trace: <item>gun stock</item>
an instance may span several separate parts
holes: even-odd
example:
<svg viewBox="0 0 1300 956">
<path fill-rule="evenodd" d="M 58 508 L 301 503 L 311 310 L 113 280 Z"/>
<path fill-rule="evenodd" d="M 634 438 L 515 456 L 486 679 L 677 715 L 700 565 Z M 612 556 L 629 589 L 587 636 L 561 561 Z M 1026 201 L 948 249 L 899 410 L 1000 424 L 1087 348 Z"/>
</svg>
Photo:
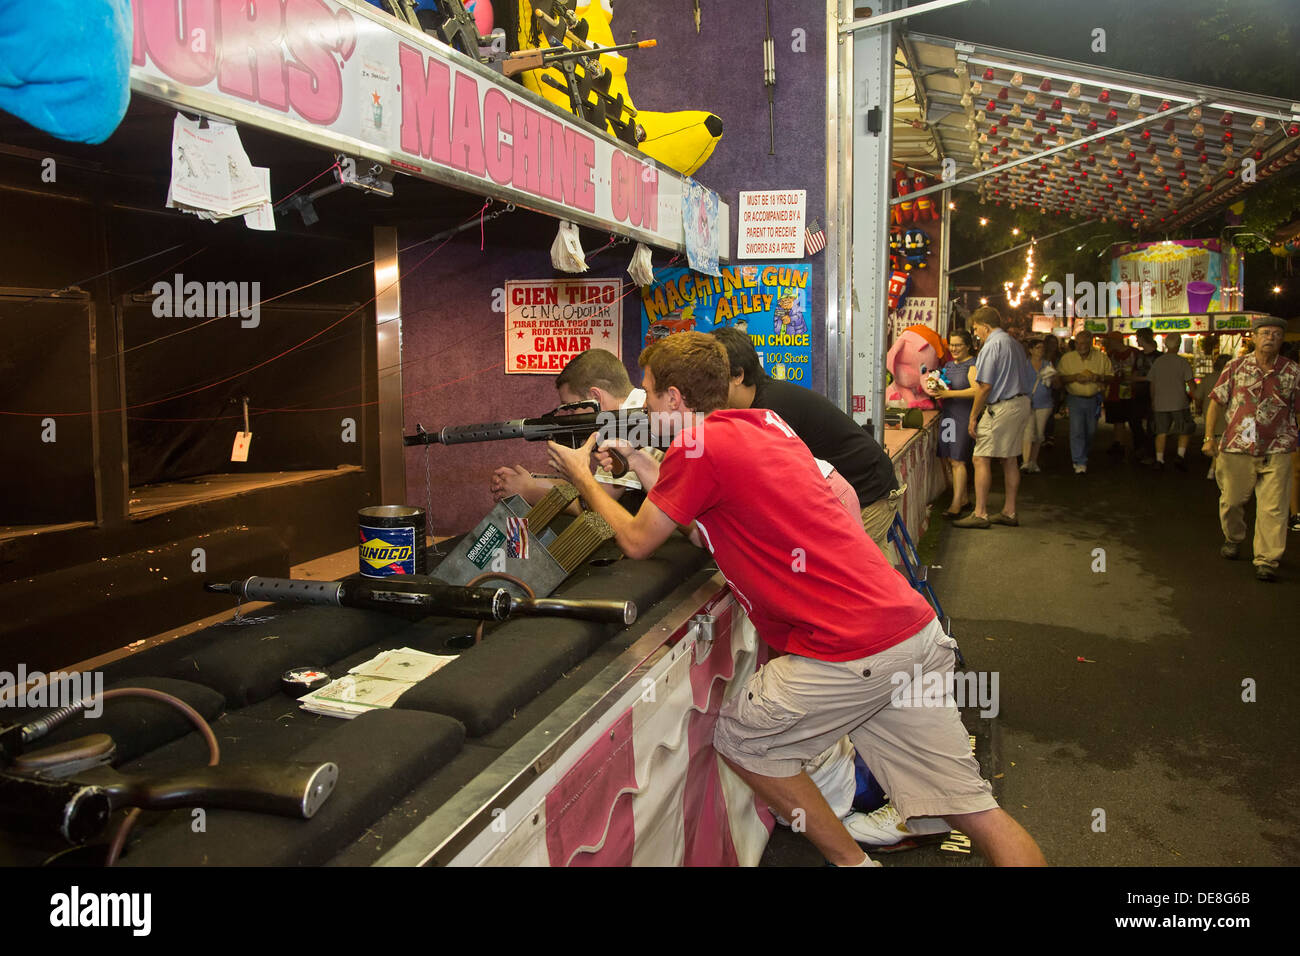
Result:
<svg viewBox="0 0 1300 956">
<path fill-rule="evenodd" d="M 13 829 L 54 832 L 73 845 L 85 843 L 104 829 L 113 810 L 123 807 L 163 810 L 185 807 L 227 808 L 305 819 L 311 818 L 331 795 L 339 777 L 336 763 L 315 764 L 298 763 L 208 767 L 161 776 L 120 774 L 110 768 L 98 768 L 61 781 L 0 770 L 0 820 Z"/>
<path fill-rule="evenodd" d="M 101 788 L 108 796 L 113 808 L 126 807 L 159 810 L 198 806 L 240 810 L 303 819 L 311 819 L 332 793 L 339 779 L 338 766 L 332 762 L 317 763 L 261 763 L 208 766 L 161 776 L 137 774 L 125 776 L 107 767 L 82 774 L 78 780 Z"/>
<path fill-rule="evenodd" d="M 542 68 L 544 64 L 544 53 L 547 49 L 560 51 L 566 48 L 533 48 L 510 53 L 503 60 L 503 74 L 508 77 L 513 77 L 521 73 L 536 69 Z"/>
</svg>

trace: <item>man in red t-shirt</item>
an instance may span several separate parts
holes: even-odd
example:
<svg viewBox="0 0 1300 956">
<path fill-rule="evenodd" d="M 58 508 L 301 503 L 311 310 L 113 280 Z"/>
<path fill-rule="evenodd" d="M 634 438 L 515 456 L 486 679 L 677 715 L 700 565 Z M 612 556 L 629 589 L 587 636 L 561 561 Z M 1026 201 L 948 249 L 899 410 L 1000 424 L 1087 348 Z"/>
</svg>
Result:
<svg viewBox="0 0 1300 956">
<path fill-rule="evenodd" d="M 767 409 L 726 410 L 730 363 L 720 343 L 704 333 L 683 332 L 650 345 L 640 356 L 648 407 L 657 425 L 675 435 L 645 503 L 634 517 L 622 509 L 594 482 L 590 460 L 597 436 L 577 450 L 550 443 L 551 460 L 614 530 L 617 543 L 630 558 L 646 558 L 679 527 L 694 524 L 762 638 L 784 655 L 766 663 L 720 711 L 714 748 L 743 780 L 786 819 L 804 819 L 807 836 L 835 865 L 871 865 L 802 768 L 847 733 L 903 817 L 939 816 L 968 835 L 997 864 L 1042 864 L 1044 858 L 1031 837 L 997 805 L 970 752 L 969 737 L 952 702 L 926 706 L 896 706 L 914 680 L 951 673 L 955 643 L 942 631 L 931 608 L 888 563 L 830 491 L 810 452 L 781 418 Z"/>
</svg>

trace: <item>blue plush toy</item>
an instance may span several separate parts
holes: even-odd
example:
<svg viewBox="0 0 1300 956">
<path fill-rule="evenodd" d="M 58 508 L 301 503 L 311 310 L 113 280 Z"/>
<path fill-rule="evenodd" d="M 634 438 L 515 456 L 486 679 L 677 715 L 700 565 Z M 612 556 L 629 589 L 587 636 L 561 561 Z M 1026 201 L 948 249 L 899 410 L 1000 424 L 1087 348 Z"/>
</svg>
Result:
<svg viewBox="0 0 1300 956">
<path fill-rule="evenodd" d="M 902 240 L 902 249 L 903 269 L 907 271 L 926 268 L 928 264 L 926 260 L 931 251 L 931 242 L 929 237 L 923 230 L 916 228 L 910 228 L 903 233 Z"/>
<path fill-rule="evenodd" d="M 0 0 L 0 108 L 59 138 L 90 143 L 104 142 L 123 118 L 129 101 L 129 74 L 132 40 L 132 19 L 129 0 L 45 0 L 39 4 L 25 0 Z"/>
</svg>

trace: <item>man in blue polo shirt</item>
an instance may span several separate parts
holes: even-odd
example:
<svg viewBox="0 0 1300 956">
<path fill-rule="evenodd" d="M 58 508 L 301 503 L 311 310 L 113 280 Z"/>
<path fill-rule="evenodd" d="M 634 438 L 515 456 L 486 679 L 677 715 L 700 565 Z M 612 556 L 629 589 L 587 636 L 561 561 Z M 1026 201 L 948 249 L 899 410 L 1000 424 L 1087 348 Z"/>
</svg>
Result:
<svg viewBox="0 0 1300 956">
<path fill-rule="evenodd" d="M 1029 396 L 1036 376 L 1022 347 L 1002 329 L 1002 318 L 995 308 L 983 306 L 971 316 L 972 331 L 984 342 L 977 356 L 974 379 L 976 391 L 969 421 L 969 432 L 976 442 L 973 453 L 975 480 L 975 508 L 968 517 L 953 522 L 954 527 L 987 529 L 994 523 L 1018 527 L 1016 500 L 1020 479 L 1017 457 L 1020 451 L 1024 430 L 1031 413 Z M 1002 459 L 1005 487 L 1003 512 L 990 518 L 987 508 L 994 459 Z"/>
</svg>

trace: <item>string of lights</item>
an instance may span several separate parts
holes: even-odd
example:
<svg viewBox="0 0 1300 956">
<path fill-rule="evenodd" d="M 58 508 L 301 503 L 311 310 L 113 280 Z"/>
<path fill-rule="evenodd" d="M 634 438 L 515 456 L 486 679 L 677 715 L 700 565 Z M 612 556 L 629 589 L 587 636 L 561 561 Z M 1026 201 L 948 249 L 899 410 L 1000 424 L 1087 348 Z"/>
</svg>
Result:
<svg viewBox="0 0 1300 956">
<path fill-rule="evenodd" d="M 1014 281 L 1003 282 L 1003 286 L 1008 302 L 1012 308 L 1017 308 L 1024 297 L 1030 281 L 1033 276 L 1035 267 L 1034 250 L 1037 242 L 1031 242 L 1026 252 L 1026 269 L 1015 295 L 1011 291 Z"/>
</svg>

